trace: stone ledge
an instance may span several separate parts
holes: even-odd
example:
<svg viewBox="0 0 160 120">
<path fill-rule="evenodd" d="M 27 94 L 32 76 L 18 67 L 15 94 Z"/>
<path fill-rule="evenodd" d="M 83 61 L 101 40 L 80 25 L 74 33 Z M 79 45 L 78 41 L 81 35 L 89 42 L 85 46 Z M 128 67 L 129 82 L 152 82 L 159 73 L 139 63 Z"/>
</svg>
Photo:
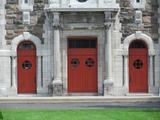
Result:
<svg viewBox="0 0 160 120">
<path fill-rule="evenodd" d="M 62 12 L 75 11 L 73 12 L 77 11 L 84 12 L 85 11 L 86 13 L 86 11 L 90 12 L 91 11 L 96 11 L 94 12 L 98 11 L 96 12 L 101 11 L 117 11 L 120 9 L 118 8 L 50 8 L 46 7 L 45 10 L 48 11 L 53 11 L 51 12 L 57 11 Z"/>
</svg>

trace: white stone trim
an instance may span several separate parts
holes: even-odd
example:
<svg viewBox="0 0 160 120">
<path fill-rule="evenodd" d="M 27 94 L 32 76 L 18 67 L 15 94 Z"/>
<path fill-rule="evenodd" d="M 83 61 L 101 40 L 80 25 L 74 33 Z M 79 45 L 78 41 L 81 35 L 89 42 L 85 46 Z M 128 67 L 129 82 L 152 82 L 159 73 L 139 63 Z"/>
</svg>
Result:
<svg viewBox="0 0 160 120">
<path fill-rule="evenodd" d="M 130 0 L 131 2 L 132 7 L 136 9 L 145 9 L 146 1 L 147 0 L 139 0 L 139 2 L 136 1 L 138 0 Z"/>
<path fill-rule="evenodd" d="M 39 57 L 43 55 L 42 53 L 43 49 L 41 44 L 41 40 L 37 37 L 33 35 L 28 32 L 22 32 L 24 33 L 16 37 L 12 40 L 11 47 L 11 55 L 13 58 L 13 66 L 12 64 L 13 74 L 12 72 L 13 76 L 13 84 L 11 89 L 13 93 L 14 92 L 15 95 L 18 94 L 17 91 L 18 86 L 17 85 L 17 68 L 18 70 L 17 65 L 17 48 L 20 43 L 24 41 L 28 41 L 28 40 L 34 43 L 36 47 L 37 63 L 36 73 L 37 83 L 37 94 L 41 91 L 38 91 L 42 88 L 40 83 L 41 81 L 40 82 L 41 75 L 41 71 L 38 71 L 41 69 L 41 65 L 39 61 Z"/>
<path fill-rule="evenodd" d="M 107 8 L 114 9 L 119 9 L 119 4 L 116 3 L 116 0 L 96 0 L 92 1 L 94 0 L 89 0 L 85 2 L 79 2 L 76 0 L 48 0 L 48 4 L 45 7 L 45 9 L 52 9 L 53 11 L 57 11 L 58 8 L 58 11 L 63 9 L 64 8 L 65 8 L 64 12 L 66 10 L 73 11 L 77 11 L 77 8 L 81 10 L 79 11 L 85 10 L 83 9 L 88 8 L 89 12 L 90 10 L 97 11 L 95 10 L 100 9 L 102 11 L 106 11 Z"/>
<path fill-rule="evenodd" d="M 84 36 L 90 36 L 97 37 L 97 43 L 98 41 L 97 46 L 98 44 L 97 51 L 97 81 L 98 91 L 98 95 L 102 95 L 103 91 L 104 76 L 103 72 L 104 68 L 103 59 L 104 61 L 104 50 L 103 52 L 104 47 L 103 47 L 105 39 L 103 36 L 104 36 L 104 31 L 98 30 L 90 30 L 92 31 L 84 30 L 72 30 L 68 31 L 69 30 L 65 31 L 64 31 L 62 35 L 62 41 L 61 39 L 62 43 L 61 46 L 62 48 L 61 49 L 63 53 L 62 58 L 62 70 L 63 78 L 62 76 L 64 91 L 64 95 L 68 95 L 68 55 L 67 51 L 68 51 L 67 43 L 68 37 L 75 36 L 83 37 Z M 82 95 L 84 94 L 79 93 Z"/>
<path fill-rule="evenodd" d="M 155 51 L 152 38 L 145 34 L 140 31 L 137 31 L 136 33 L 129 36 L 124 40 L 123 47 L 123 55 L 127 55 L 128 57 L 129 51 L 129 46 L 131 42 L 138 39 L 142 40 L 146 43 L 148 47 L 148 51 L 149 55 L 155 55 Z"/>
<path fill-rule="evenodd" d="M 29 40 L 35 44 L 37 53 L 37 56 L 42 56 L 42 49 L 41 40 L 37 37 L 33 35 L 28 32 L 22 32 L 24 33 L 16 37 L 12 40 L 11 45 L 12 56 L 17 56 L 17 47 L 19 44 L 20 43 L 23 41 Z"/>
<path fill-rule="evenodd" d="M 23 23 L 26 24 L 30 24 L 30 12 L 26 11 L 28 12 L 24 11 L 26 12 L 23 12 Z"/>
<path fill-rule="evenodd" d="M 19 0 L 19 7 L 21 11 L 33 11 L 34 0 L 28 0 L 28 3 L 25 3 L 25 0 Z"/>
<path fill-rule="evenodd" d="M 150 88 L 152 82 L 153 84 L 153 75 L 152 73 L 153 67 L 152 65 L 153 57 L 155 54 L 154 44 L 152 38 L 145 34 L 140 31 L 137 31 L 137 32 L 129 36 L 124 40 L 123 47 L 123 53 L 125 61 L 125 78 L 124 76 L 125 80 L 124 79 L 125 83 L 125 86 L 128 92 L 129 90 L 129 72 L 128 68 L 129 68 L 128 66 L 129 58 L 128 54 L 129 56 L 129 46 L 131 42 L 138 39 L 138 40 L 142 40 L 143 41 L 147 44 L 148 50 L 149 59 L 148 62 L 149 60 L 148 65 L 148 92 L 150 92 L 149 88 Z"/>
</svg>

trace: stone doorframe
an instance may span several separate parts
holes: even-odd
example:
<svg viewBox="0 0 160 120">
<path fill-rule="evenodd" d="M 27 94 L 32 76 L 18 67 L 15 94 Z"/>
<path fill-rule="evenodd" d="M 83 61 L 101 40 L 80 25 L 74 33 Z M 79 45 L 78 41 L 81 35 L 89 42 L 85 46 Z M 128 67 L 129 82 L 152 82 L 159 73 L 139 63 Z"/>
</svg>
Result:
<svg viewBox="0 0 160 120">
<path fill-rule="evenodd" d="M 130 43 L 137 39 L 140 40 L 144 41 L 147 45 L 148 49 L 149 61 L 148 65 L 149 63 L 148 70 L 148 88 L 150 88 L 150 86 L 153 86 L 153 63 L 152 65 L 153 61 L 153 57 L 155 54 L 154 44 L 152 38 L 145 34 L 140 31 L 136 31 L 135 33 L 125 38 L 124 42 L 123 43 L 123 54 L 122 54 L 124 57 L 124 86 L 127 90 L 129 93 L 129 76 L 128 78 L 129 71 L 128 67 L 129 63 L 128 65 L 129 59 L 129 49 Z"/>
<path fill-rule="evenodd" d="M 28 32 L 23 32 L 22 34 L 14 38 L 11 43 L 11 50 L 12 66 L 12 85 L 11 90 L 13 94 L 17 94 L 17 48 L 19 44 L 23 41 L 28 41 L 28 40 L 34 43 L 32 44 L 35 44 L 36 48 L 37 62 L 37 66 L 36 70 L 37 74 L 36 73 L 37 77 L 36 75 L 37 81 L 37 92 L 38 94 L 38 90 L 41 89 L 42 89 L 41 86 L 41 71 L 40 73 L 41 69 L 41 56 L 43 56 L 42 49 L 42 47 L 41 40 L 37 37 L 33 35 Z"/>
</svg>

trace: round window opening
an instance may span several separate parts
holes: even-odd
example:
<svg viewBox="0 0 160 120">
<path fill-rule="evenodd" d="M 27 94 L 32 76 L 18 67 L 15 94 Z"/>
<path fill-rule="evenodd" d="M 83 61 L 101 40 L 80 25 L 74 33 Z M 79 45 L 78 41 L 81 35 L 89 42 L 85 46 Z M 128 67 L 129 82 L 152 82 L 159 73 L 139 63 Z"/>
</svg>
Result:
<svg viewBox="0 0 160 120">
<path fill-rule="evenodd" d="M 74 67 L 78 67 L 80 63 L 79 59 L 75 58 L 74 57 L 71 61 L 72 66 Z"/>
<path fill-rule="evenodd" d="M 88 0 L 78 0 L 78 2 L 86 2 Z"/>
<path fill-rule="evenodd" d="M 23 62 L 22 66 L 24 70 L 28 70 L 31 69 L 32 65 L 30 61 L 27 60 Z"/>
<path fill-rule="evenodd" d="M 139 69 L 141 69 L 143 66 L 143 61 L 139 59 L 138 59 L 136 60 L 135 60 L 133 64 L 134 68 Z"/>
<path fill-rule="evenodd" d="M 85 63 L 87 65 L 85 66 L 92 67 L 94 66 L 94 60 L 92 58 L 88 58 Z"/>
</svg>

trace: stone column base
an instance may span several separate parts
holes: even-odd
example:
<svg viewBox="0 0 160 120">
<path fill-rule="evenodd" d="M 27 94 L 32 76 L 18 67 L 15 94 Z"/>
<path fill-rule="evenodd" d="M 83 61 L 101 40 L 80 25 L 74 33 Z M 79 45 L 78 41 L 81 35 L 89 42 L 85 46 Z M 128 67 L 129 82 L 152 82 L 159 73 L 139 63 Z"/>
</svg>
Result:
<svg viewBox="0 0 160 120">
<path fill-rule="evenodd" d="M 63 92 L 63 85 L 61 81 L 58 81 L 54 80 L 50 86 L 49 84 L 49 95 L 54 96 L 62 96 Z"/>
<path fill-rule="evenodd" d="M 10 88 L 8 88 L 8 96 L 17 96 L 18 95 L 17 86 L 13 86 Z"/>
<path fill-rule="evenodd" d="M 104 96 L 112 96 L 113 94 L 113 90 L 114 86 L 113 88 L 113 82 L 109 80 L 105 80 L 104 83 Z"/>
</svg>

